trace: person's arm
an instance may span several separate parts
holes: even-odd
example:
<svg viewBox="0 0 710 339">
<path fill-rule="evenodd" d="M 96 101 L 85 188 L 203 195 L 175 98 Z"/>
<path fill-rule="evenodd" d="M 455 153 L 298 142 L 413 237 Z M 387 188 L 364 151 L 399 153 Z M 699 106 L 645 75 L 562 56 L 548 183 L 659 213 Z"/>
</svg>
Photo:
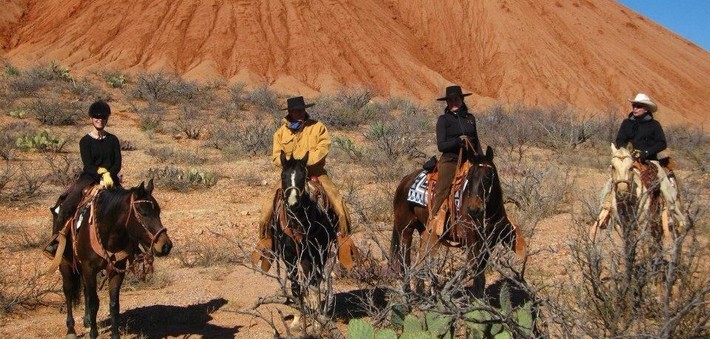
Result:
<svg viewBox="0 0 710 339">
<path fill-rule="evenodd" d="M 453 138 L 446 141 L 446 121 L 443 115 L 438 118 L 436 125 L 437 148 L 441 153 L 448 152 L 457 152 L 460 147 L 459 138 Z"/>
<path fill-rule="evenodd" d="M 315 149 L 309 150 L 309 155 L 308 159 L 307 166 L 312 166 L 324 160 L 329 153 L 329 149 L 331 142 L 328 131 L 324 124 L 318 122 L 318 128 L 314 137 L 316 138 L 316 144 Z"/>
<path fill-rule="evenodd" d="M 113 139 L 113 154 L 114 162 L 108 170 L 114 177 L 117 177 L 120 171 L 121 171 L 122 163 L 122 159 L 120 142 L 118 138 L 114 136 Z"/>
<path fill-rule="evenodd" d="M 630 134 L 631 130 L 630 125 L 632 122 L 629 120 L 625 119 L 622 123 L 619 129 L 614 143 L 616 148 L 620 148 L 625 147 L 631 139 L 632 136 Z"/>
<path fill-rule="evenodd" d="M 80 140 L 80 153 L 83 165 L 83 170 L 84 172 L 98 178 L 97 172 L 98 168 L 93 164 L 93 160 L 91 150 L 91 143 L 90 145 L 91 140 L 85 137 Z"/>
<path fill-rule="evenodd" d="M 482 155 L 482 150 L 481 146 L 477 132 L 477 125 L 476 121 L 475 116 L 471 116 L 471 118 L 473 122 L 473 130 L 472 134 L 468 135 L 469 138 L 473 145 L 474 149 L 477 153 L 478 155 Z"/>
<path fill-rule="evenodd" d="M 653 135 L 654 137 L 654 141 L 647 151 L 648 151 L 650 157 L 655 157 L 659 153 L 667 148 L 667 144 L 664 132 L 659 122 L 655 122 L 654 127 Z"/>
<path fill-rule="evenodd" d="M 274 133 L 273 137 L 272 160 L 272 162 L 276 167 L 281 168 L 282 166 L 280 157 L 282 150 L 283 152 L 283 148 L 281 145 L 281 128 L 280 128 Z"/>
</svg>

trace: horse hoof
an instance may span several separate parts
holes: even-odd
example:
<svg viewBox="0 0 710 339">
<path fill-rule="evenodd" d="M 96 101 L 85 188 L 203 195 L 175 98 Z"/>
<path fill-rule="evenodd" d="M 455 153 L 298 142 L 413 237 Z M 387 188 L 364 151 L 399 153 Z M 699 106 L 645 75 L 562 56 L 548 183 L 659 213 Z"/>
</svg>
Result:
<svg viewBox="0 0 710 339">
<path fill-rule="evenodd" d="M 75 334 L 67 334 L 65 338 L 66 339 L 78 339 L 78 336 Z"/>
</svg>

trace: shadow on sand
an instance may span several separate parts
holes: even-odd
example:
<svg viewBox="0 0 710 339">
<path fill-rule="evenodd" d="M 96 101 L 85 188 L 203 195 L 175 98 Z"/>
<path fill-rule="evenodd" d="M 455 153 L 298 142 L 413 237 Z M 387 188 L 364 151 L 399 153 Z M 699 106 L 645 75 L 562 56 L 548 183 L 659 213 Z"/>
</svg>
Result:
<svg viewBox="0 0 710 339">
<path fill-rule="evenodd" d="M 204 303 L 186 306 L 156 305 L 141 307 L 125 311 L 120 316 L 121 333 L 136 335 L 149 338 L 182 337 L 194 335 L 203 337 L 216 338 L 232 337 L 239 332 L 241 326 L 229 327 L 222 327 L 208 323 L 213 319 L 210 314 L 227 304 L 227 299 L 217 298 Z M 110 324 L 110 319 L 105 319 L 98 325 L 105 331 Z"/>
</svg>

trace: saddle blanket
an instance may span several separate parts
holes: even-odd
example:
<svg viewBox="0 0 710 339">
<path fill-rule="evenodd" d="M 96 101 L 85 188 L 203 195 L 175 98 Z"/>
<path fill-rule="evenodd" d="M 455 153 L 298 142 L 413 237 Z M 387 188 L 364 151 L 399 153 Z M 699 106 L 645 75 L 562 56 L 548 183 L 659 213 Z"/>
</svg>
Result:
<svg viewBox="0 0 710 339">
<path fill-rule="evenodd" d="M 428 200 L 427 193 L 428 181 L 427 172 L 423 170 L 417 176 L 414 180 L 408 192 L 407 201 L 417 204 L 424 207 L 428 206 Z M 468 180 L 465 180 L 461 188 L 454 193 L 454 202 L 457 209 L 460 209 L 461 205 L 461 196 L 467 185 Z"/>
</svg>

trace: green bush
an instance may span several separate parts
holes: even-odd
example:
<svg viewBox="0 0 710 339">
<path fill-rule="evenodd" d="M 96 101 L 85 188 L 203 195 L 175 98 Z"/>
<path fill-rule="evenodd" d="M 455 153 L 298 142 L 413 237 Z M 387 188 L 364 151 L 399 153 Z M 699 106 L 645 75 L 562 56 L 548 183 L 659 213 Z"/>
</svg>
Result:
<svg viewBox="0 0 710 339">
<path fill-rule="evenodd" d="M 105 71 L 103 74 L 103 79 L 110 87 L 115 88 L 124 88 L 128 80 L 126 76 L 119 71 Z"/>
<path fill-rule="evenodd" d="M 16 140 L 16 145 L 18 149 L 26 151 L 51 152 L 57 153 L 60 152 L 67 142 L 65 139 L 51 135 L 49 129 L 45 129 L 33 135 L 28 135 L 20 137 Z"/>
<path fill-rule="evenodd" d="M 217 183 L 218 177 L 216 173 L 195 169 L 184 170 L 179 168 L 171 167 L 164 167 L 166 168 L 158 169 L 150 168 L 148 171 L 147 176 L 155 179 L 157 185 L 172 190 L 184 192 L 193 189 L 199 189 L 212 187 Z"/>
</svg>

